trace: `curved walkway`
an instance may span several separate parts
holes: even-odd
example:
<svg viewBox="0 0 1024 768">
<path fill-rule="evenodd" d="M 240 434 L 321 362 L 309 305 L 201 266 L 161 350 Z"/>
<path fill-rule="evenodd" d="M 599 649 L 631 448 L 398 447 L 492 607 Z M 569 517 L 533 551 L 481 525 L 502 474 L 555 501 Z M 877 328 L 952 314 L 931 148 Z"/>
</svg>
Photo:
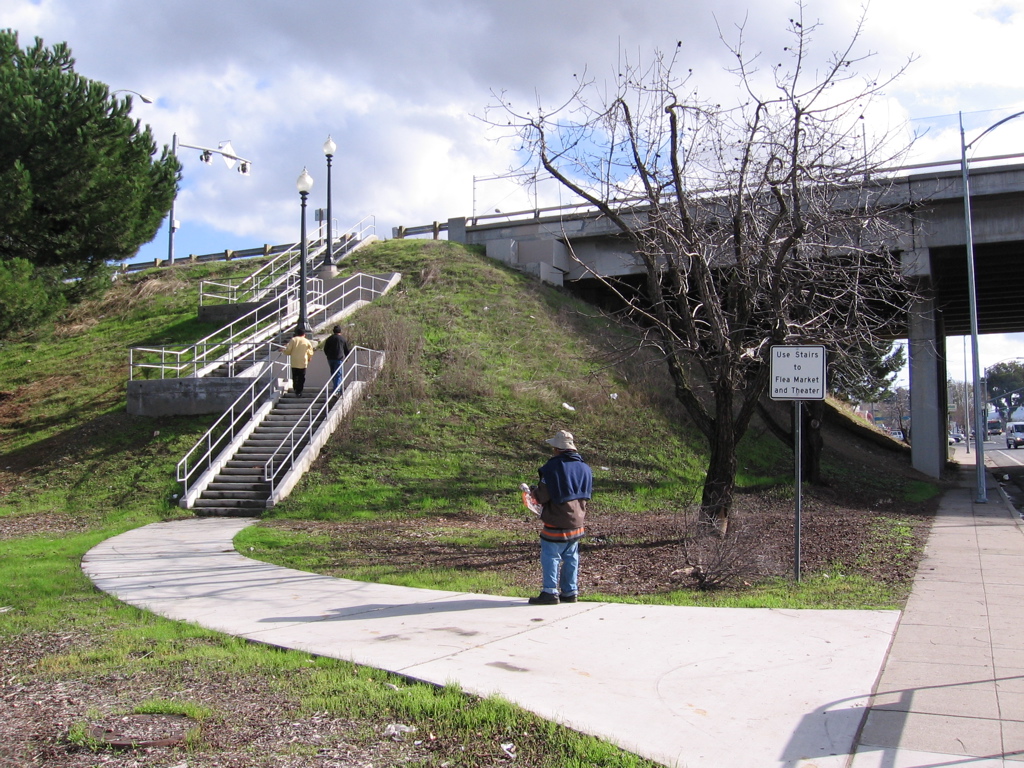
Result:
<svg viewBox="0 0 1024 768">
<path fill-rule="evenodd" d="M 254 561 L 234 552 L 232 538 L 249 520 L 209 518 L 154 524 L 112 538 L 87 553 L 82 567 L 98 587 L 137 607 L 255 641 L 353 661 L 437 684 L 457 682 L 464 690 L 484 696 L 496 693 L 540 715 L 671 766 L 730 768 L 801 767 L 908 768 L 912 766 L 1004 765 L 1002 756 L 1024 737 L 1024 723 L 1003 721 L 1014 702 L 1024 708 L 1024 677 L 1004 668 L 1011 656 L 998 637 L 1019 639 L 1023 631 L 1024 539 L 1011 516 L 990 504 L 979 514 L 965 494 L 955 490 L 945 501 L 909 606 L 886 662 L 900 612 L 689 608 L 584 602 L 557 606 L 531 606 L 520 599 L 363 583 L 311 574 Z M 993 572 L 984 564 L 988 555 L 1013 563 Z M 875 709 L 863 715 L 885 664 Z M 939 713 L 945 700 L 964 709 L 958 714 Z M 953 628 L 960 617 L 971 617 L 969 631 Z M 969 539 L 980 562 L 961 549 Z M 971 754 L 991 757 L 982 763 L 964 757 Z M 861 747 L 850 758 L 862 724 Z M 1002 588 L 992 579 L 1016 580 Z M 982 614 L 993 631 L 981 630 Z M 986 663 L 982 645 L 993 655 Z"/>
</svg>

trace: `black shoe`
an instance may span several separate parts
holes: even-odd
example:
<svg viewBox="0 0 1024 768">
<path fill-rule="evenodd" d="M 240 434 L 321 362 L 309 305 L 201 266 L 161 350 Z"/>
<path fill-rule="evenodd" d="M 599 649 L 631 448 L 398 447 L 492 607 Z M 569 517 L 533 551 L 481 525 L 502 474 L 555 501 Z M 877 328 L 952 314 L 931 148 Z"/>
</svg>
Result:
<svg viewBox="0 0 1024 768">
<path fill-rule="evenodd" d="M 559 597 L 553 593 L 541 592 L 538 596 L 529 598 L 528 603 L 534 605 L 555 605 L 559 604 Z"/>
<path fill-rule="evenodd" d="M 564 603 L 577 603 L 577 594 L 572 595 L 558 595 L 559 602 Z"/>
</svg>

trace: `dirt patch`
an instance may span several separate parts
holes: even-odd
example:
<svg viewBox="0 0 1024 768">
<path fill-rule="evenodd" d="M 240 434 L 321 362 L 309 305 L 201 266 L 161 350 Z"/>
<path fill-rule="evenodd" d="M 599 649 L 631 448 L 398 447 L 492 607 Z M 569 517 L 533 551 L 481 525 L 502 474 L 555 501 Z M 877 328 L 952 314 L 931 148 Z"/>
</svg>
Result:
<svg viewBox="0 0 1024 768">
<path fill-rule="evenodd" d="M 493 572 L 521 590 L 539 588 L 537 518 L 524 516 L 515 518 L 463 513 L 448 516 L 390 520 L 386 524 L 367 526 L 365 522 L 335 522 L 268 520 L 263 525 L 326 536 L 326 542 L 316 546 L 323 572 L 342 577 L 360 569 L 387 563 L 397 571 L 433 568 L 479 573 Z M 878 503 L 867 509 L 859 499 L 844 499 L 828 488 L 805 491 L 801 529 L 801 564 L 805 573 L 838 571 L 890 584 L 909 584 L 916 570 L 918 554 L 936 503 L 908 504 Z M 712 541 L 713 552 L 692 543 L 693 521 L 689 516 L 669 514 L 601 514 L 597 503 L 588 518 L 587 535 L 581 544 L 580 592 L 622 596 L 654 595 L 699 585 L 693 566 L 708 568 L 709 561 L 723 556 Z M 732 517 L 734 546 L 744 548 L 745 563 L 737 574 L 739 582 L 764 576 L 783 576 L 792 573 L 794 554 L 794 501 L 761 494 L 739 496 Z M 499 533 L 498 543 L 476 546 L 451 541 L 471 538 L 487 531 Z M 883 536 L 882 532 L 893 526 L 905 527 L 911 540 Z"/>
<path fill-rule="evenodd" d="M 39 659 L 58 653 L 85 652 L 97 643 L 84 635 L 6 636 L 0 668 L 0 695 L 5 713 L 0 720 L 0 766 L 45 766 L 49 768 L 137 768 L 141 766 L 184 766 L 199 768 L 334 768 L 342 766 L 393 766 L 423 759 L 425 749 L 409 737 L 396 741 L 384 733 L 388 723 L 351 721 L 322 713 L 299 714 L 299 701 L 281 692 L 273 679 L 256 671 L 243 677 L 211 670 L 210 664 L 197 669 L 186 665 L 164 672 L 150 669 L 116 672 L 84 678 L 25 675 Z M 142 718 L 131 713 L 132 707 L 153 698 L 197 702 L 214 714 L 198 724 L 191 720 L 198 742 L 190 752 L 183 747 L 91 745 L 69 738 L 69 734 L 130 731 L 153 740 L 182 725 L 167 718 L 150 718 L 142 731 Z"/>
<path fill-rule="evenodd" d="M 29 515 L 0 517 L 0 540 L 31 536 L 46 536 L 55 538 L 70 534 L 83 532 L 89 530 L 92 521 L 83 517 L 64 513 L 38 513 Z M 4 486 L 0 476 L 0 489 Z"/>
</svg>

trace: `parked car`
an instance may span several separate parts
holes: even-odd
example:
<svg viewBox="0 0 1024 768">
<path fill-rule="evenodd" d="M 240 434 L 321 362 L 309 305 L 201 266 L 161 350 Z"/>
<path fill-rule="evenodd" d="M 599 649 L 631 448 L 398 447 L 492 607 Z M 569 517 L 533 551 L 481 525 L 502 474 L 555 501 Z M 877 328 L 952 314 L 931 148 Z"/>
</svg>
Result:
<svg viewBox="0 0 1024 768">
<path fill-rule="evenodd" d="M 890 436 L 898 440 L 904 440 L 904 434 L 902 430 L 894 430 L 890 432 Z"/>
<path fill-rule="evenodd" d="M 1009 422 L 1006 426 L 1005 433 L 1006 447 L 1015 449 L 1024 444 L 1024 422 Z"/>
</svg>

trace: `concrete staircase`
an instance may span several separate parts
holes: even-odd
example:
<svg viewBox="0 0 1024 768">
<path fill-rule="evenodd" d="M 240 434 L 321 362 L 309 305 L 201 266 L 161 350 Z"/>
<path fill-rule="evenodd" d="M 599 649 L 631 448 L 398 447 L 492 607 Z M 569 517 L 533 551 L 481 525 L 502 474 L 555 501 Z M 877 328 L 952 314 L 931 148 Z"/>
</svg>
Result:
<svg viewBox="0 0 1024 768">
<path fill-rule="evenodd" d="M 316 398 L 316 393 L 306 390 L 301 398 L 289 392 L 282 395 L 270 412 L 224 465 L 195 502 L 193 512 L 199 516 L 258 517 L 266 510 L 271 493 L 271 486 L 264 476 L 264 467 L 275 455 L 275 451 Z M 309 441 L 309 437 L 323 420 L 322 415 L 314 424 L 314 429 L 308 431 L 305 441 L 298 446 L 300 451 Z"/>
</svg>

